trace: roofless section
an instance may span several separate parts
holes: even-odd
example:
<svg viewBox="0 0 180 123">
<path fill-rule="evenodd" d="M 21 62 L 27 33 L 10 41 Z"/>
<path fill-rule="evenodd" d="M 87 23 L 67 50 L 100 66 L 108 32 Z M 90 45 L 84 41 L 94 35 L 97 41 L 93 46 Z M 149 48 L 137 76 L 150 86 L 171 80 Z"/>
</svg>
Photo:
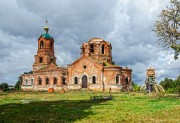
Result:
<svg viewBox="0 0 180 123">
<path fill-rule="evenodd" d="M 112 58 L 111 49 L 112 51 L 111 43 L 108 42 L 103 39 L 99 38 L 93 38 L 91 39 L 87 42 L 85 42 L 83 43 L 81 48 L 82 50 L 82 55 L 90 56 L 92 58 L 98 61 L 103 62 L 107 62 L 111 64 L 112 62 Z"/>
</svg>

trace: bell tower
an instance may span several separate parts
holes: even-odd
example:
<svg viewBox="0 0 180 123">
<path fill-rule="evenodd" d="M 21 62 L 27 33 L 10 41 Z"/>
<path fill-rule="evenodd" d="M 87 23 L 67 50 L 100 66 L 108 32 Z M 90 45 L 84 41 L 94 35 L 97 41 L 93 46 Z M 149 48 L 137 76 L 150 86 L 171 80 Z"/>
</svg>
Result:
<svg viewBox="0 0 180 123">
<path fill-rule="evenodd" d="M 43 34 L 41 34 L 41 35 L 37 41 L 38 41 L 38 46 L 37 55 L 33 56 L 35 57 L 35 61 L 33 65 L 33 71 L 42 70 L 47 68 L 48 66 L 48 65 L 52 64 L 56 66 L 57 66 L 56 63 L 56 58 L 54 54 L 54 40 L 52 36 L 48 33 L 49 29 L 49 27 L 47 25 L 47 20 L 46 22 L 46 26 L 44 28 L 45 33 Z"/>
</svg>

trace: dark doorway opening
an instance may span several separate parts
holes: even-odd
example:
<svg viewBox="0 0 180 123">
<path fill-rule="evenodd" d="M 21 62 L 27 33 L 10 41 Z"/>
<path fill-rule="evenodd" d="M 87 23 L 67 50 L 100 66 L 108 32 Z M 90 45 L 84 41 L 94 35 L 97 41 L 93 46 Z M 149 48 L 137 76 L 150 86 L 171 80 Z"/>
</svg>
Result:
<svg viewBox="0 0 180 123">
<path fill-rule="evenodd" d="M 82 78 L 82 88 L 87 88 L 87 76 L 85 74 Z"/>
</svg>

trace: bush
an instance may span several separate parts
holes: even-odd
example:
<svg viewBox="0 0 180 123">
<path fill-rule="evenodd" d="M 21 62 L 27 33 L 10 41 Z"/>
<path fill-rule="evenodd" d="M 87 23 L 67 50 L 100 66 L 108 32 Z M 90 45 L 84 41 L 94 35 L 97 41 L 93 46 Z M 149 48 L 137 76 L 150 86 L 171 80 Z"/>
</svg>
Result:
<svg viewBox="0 0 180 123">
<path fill-rule="evenodd" d="M 167 91 L 169 93 L 175 93 L 176 92 L 176 88 L 168 88 Z"/>
<path fill-rule="evenodd" d="M 140 90 L 141 86 L 138 86 L 136 83 L 132 82 L 133 88 L 135 92 L 140 92 Z"/>
</svg>

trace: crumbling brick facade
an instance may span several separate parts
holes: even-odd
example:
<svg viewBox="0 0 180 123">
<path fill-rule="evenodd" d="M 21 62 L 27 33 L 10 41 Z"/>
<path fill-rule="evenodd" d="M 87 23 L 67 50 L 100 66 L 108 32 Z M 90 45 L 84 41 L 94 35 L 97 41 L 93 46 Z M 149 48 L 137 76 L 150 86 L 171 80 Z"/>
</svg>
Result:
<svg viewBox="0 0 180 123">
<path fill-rule="evenodd" d="M 123 68 L 114 64 L 112 60 L 112 47 L 110 43 L 100 38 L 93 38 L 88 41 L 83 43 L 81 47 L 81 57 L 79 58 L 71 64 L 68 64 L 68 68 L 58 67 L 56 63 L 56 58 L 54 52 L 54 41 L 53 37 L 48 34 L 49 27 L 48 29 L 47 25 L 44 29 L 45 33 L 40 36 L 38 40 L 38 46 L 37 55 L 35 55 L 35 61 L 33 65 L 33 71 L 29 73 L 25 73 L 21 76 L 22 84 L 21 88 L 24 90 L 46 91 L 50 88 L 54 88 L 54 90 L 67 89 L 65 90 L 88 89 L 98 91 L 107 91 L 111 89 L 113 91 L 118 91 L 124 88 L 131 87 L 131 74 L 132 70 L 127 68 Z"/>
<path fill-rule="evenodd" d="M 111 43 L 108 42 L 100 38 L 92 38 L 87 42 L 83 43 L 81 48 L 82 52 L 81 53 L 81 57 L 78 59 L 73 63 L 68 65 L 68 77 L 69 87 L 72 89 L 76 89 L 87 88 L 92 90 L 103 91 L 107 91 L 111 88 L 112 91 L 118 91 L 124 87 L 124 86 L 132 88 L 131 87 L 131 74 L 132 70 L 127 68 L 123 68 L 119 66 L 113 64 L 112 59 L 112 51 L 111 53 L 112 48 Z"/>
</svg>

